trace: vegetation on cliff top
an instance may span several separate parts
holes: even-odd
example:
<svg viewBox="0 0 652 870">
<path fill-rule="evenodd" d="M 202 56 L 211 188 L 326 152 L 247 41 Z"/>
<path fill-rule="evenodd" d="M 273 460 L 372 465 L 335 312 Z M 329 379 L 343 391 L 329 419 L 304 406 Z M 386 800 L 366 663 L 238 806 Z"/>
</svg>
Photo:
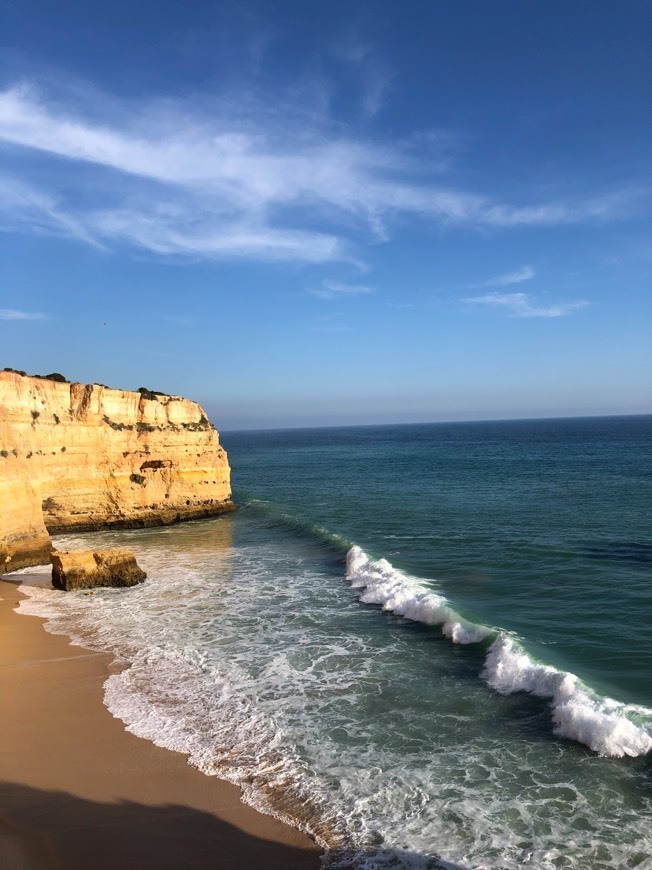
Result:
<svg viewBox="0 0 652 870">
<path fill-rule="evenodd" d="M 48 380 L 63 383 L 70 383 L 72 382 L 59 372 L 53 372 L 46 375 L 34 374 L 30 375 L 25 371 L 6 366 L 3 371 L 14 373 L 24 377 L 31 377 L 44 380 Z M 151 390 L 145 387 L 140 387 L 135 391 L 140 393 L 145 399 L 156 400 L 162 396 L 169 396 L 170 394 L 163 391 Z M 94 385 L 103 387 L 107 389 L 113 389 L 104 384 L 96 383 Z"/>
<path fill-rule="evenodd" d="M 158 400 L 158 396 L 166 396 L 170 394 L 159 391 L 154 391 L 149 389 L 145 387 L 139 387 L 137 391 L 145 398 L 151 400 Z"/>
<path fill-rule="evenodd" d="M 15 373 L 24 376 L 28 376 L 40 379 L 53 381 L 63 383 L 71 383 L 63 374 L 55 372 L 45 375 L 33 374 L 35 375 L 28 375 L 24 370 L 17 370 L 10 367 L 5 367 L 4 371 Z"/>
<path fill-rule="evenodd" d="M 55 372 L 45 375 L 29 375 L 24 371 L 5 366 L 4 371 L 14 373 L 24 377 L 32 377 L 43 380 L 48 380 L 60 383 L 72 383 L 60 373 Z M 180 423 L 181 427 L 193 431 L 197 431 L 214 428 L 203 413 L 198 422 L 186 423 Z M 145 387 L 139 387 L 137 391 L 144 398 L 148 400 L 158 400 L 162 397 L 167 397 L 171 394 L 149 389 Z M 133 424 L 117 423 L 104 414 L 103 421 L 115 430 L 134 429 Z M 135 427 L 139 433 L 154 431 L 163 427 L 143 422 L 138 422 Z M 40 412 L 32 411 L 33 422 L 39 416 Z M 60 424 L 60 418 L 54 413 L 55 422 Z M 107 389 L 112 389 L 103 384 L 93 384 L 97 386 L 101 386 Z M 177 428 L 175 424 L 169 422 L 168 427 Z"/>
</svg>

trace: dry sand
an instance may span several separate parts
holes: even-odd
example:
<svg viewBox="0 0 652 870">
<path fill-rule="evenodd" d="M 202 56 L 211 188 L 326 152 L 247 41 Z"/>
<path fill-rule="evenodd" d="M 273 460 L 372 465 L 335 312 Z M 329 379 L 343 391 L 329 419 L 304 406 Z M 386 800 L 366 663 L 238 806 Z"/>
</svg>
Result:
<svg viewBox="0 0 652 870">
<path fill-rule="evenodd" d="M 110 672 L 111 656 L 70 645 L 65 637 L 48 634 L 37 617 L 19 615 L 13 611 L 21 597 L 16 581 L 0 580 L 0 865 L 1 870 L 132 870 L 295 870 L 319 867 L 320 849 L 307 836 L 242 804 L 236 786 L 202 774 L 188 766 L 184 755 L 159 748 L 125 731 L 123 723 L 113 718 L 103 704 L 103 683 Z"/>
</svg>

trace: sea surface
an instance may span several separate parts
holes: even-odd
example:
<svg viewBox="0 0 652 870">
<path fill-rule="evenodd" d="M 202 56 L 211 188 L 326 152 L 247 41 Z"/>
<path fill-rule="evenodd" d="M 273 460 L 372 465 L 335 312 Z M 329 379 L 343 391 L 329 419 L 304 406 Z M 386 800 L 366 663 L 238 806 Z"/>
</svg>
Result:
<svg viewBox="0 0 652 870">
<path fill-rule="evenodd" d="M 48 627 L 90 647 L 114 651 L 125 669 L 107 680 L 105 704 L 135 733 L 187 754 L 197 768 L 241 784 L 245 801 L 313 834 L 324 847 L 324 866 L 331 868 L 587 868 L 652 868 L 652 416 L 342 428 L 222 434 L 231 463 L 238 513 L 169 528 L 85 534 L 56 539 L 59 546 L 128 546 L 148 573 L 147 583 L 131 590 L 59 593 L 35 582 L 20 610 L 49 617 Z"/>
</svg>

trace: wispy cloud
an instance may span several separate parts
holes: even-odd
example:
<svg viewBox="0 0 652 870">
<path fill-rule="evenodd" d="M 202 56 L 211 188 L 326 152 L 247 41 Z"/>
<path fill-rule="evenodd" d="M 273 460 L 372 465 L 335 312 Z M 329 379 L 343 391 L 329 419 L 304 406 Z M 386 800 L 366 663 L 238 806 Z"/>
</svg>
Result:
<svg viewBox="0 0 652 870">
<path fill-rule="evenodd" d="M 298 118 L 292 107 L 255 105 L 245 113 L 237 100 L 190 111 L 185 104 L 159 101 L 129 108 L 109 101 L 114 121 L 96 121 L 95 114 L 105 103 L 100 99 L 83 112 L 44 99 L 31 87 L 19 85 L 0 92 L 0 141 L 11 146 L 6 154 L 38 152 L 57 161 L 48 176 L 41 163 L 37 183 L 30 179 L 26 161 L 17 162 L 15 180 L 5 182 L 2 228 L 61 234 L 104 247 L 121 241 L 154 253 L 207 258 L 233 257 L 318 263 L 355 258 L 352 247 L 366 231 L 378 240 L 388 239 L 395 219 L 413 217 L 430 222 L 484 227 L 545 226 L 608 218 L 623 211 L 623 202 L 602 198 L 577 203 L 510 204 L 475 193 L 432 185 L 428 171 L 408 149 L 342 136 L 326 118 Z"/>
<path fill-rule="evenodd" d="M 375 291 L 372 287 L 365 285 L 355 285 L 336 282 L 325 280 L 319 288 L 311 288 L 307 291 L 318 298 L 330 300 L 341 297 L 371 294 Z"/>
<path fill-rule="evenodd" d="M 488 279 L 466 285 L 464 290 L 476 290 L 486 288 L 510 286 L 528 281 L 534 278 L 536 273 L 533 267 L 526 265 L 511 272 L 492 277 Z"/>
<path fill-rule="evenodd" d="M 103 247 L 88 225 L 88 220 L 80 219 L 67 212 L 65 206 L 60 203 L 57 196 L 38 190 L 30 184 L 8 176 L 0 176 L 0 229 L 22 228 L 34 232 L 76 238 L 97 247 Z"/>
<path fill-rule="evenodd" d="M 497 293 L 490 293 L 483 296 L 472 297 L 462 300 L 468 303 L 474 303 L 493 307 L 504 311 L 513 317 L 540 318 L 554 318 L 567 315 L 576 310 L 587 306 L 589 302 L 583 301 L 547 306 L 537 305 L 528 294 L 518 292 L 505 294 Z"/>
<path fill-rule="evenodd" d="M 384 64 L 379 60 L 373 46 L 353 34 L 348 34 L 346 38 L 334 46 L 333 52 L 336 57 L 357 68 L 361 85 L 361 110 L 364 118 L 370 119 L 376 116 L 383 106 L 385 94 L 389 86 L 391 78 Z"/>
<path fill-rule="evenodd" d="M 486 286 L 507 286 L 524 282 L 532 279 L 535 275 L 535 270 L 530 266 L 523 266 L 521 268 L 509 273 L 498 276 L 486 282 Z"/>
<path fill-rule="evenodd" d="M 46 314 L 38 312 L 31 312 L 13 309 L 0 309 L 0 320 L 11 321 L 31 321 L 48 319 Z"/>
</svg>

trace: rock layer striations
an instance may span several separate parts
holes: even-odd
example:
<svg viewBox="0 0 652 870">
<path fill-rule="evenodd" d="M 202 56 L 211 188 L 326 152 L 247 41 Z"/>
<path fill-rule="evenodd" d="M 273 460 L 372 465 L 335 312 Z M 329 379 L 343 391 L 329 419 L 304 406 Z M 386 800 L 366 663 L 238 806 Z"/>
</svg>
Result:
<svg viewBox="0 0 652 870">
<path fill-rule="evenodd" d="M 197 403 L 175 396 L 117 390 L 94 384 L 64 383 L 0 370 L 0 572 L 48 562 L 52 548 L 49 534 L 63 531 L 154 526 L 232 511 L 229 463 L 217 433 Z"/>
</svg>

